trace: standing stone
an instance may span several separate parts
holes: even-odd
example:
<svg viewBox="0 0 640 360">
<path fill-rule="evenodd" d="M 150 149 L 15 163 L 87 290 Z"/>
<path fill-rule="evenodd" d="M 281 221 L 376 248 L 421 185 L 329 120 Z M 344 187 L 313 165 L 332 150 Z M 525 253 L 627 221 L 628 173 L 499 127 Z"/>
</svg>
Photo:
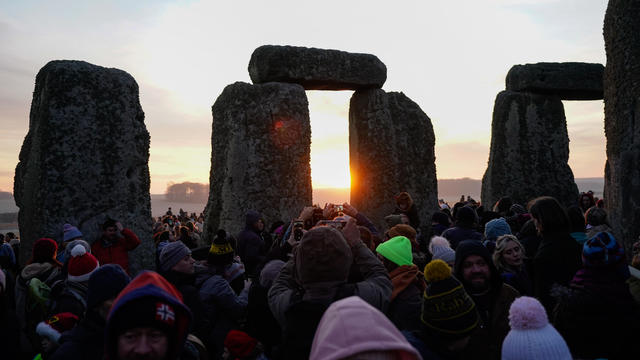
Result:
<svg viewBox="0 0 640 360">
<path fill-rule="evenodd" d="M 245 213 L 249 210 L 256 210 L 262 213 L 267 226 L 277 220 L 295 218 L 304 207 L 310 205 L 312 200 L 310 154 L 311 132 L 307 98 L 303 87 L 295 84 L 273 83 L 257 85 L 238 82 L 226 87 L 213 105 L 212 146 L 209 201 L 205 210 L 204 240 L 210 242 L 218 229 L 224 229 L 235 235 L 245 227 Z"/>
<path fill-rule="evenodd" d="M 254 84 L 273 82 L 297 83 L 309 90 L 353 90 L 371 88 L 381 88 L 386 80 L 387 67 L 375 56 L 369 54 L 349 53 L 343 51 L 301 47 L 264 45 L 258 48 L 252 54 L 248 68 L 251 79 Z"/>
<path fill-rule="evenodd" d="M 28 129 L 20 154 L 14 181 L 14 193 L 19 212 L 19 225 L 21 237 L 21 264 L 30 257 L 33 242 L 42 236 L 62 240 L 62 224 L 68 223 L 78 226 L 87 241 L 92 242 L 101 235 L 101 224 L 109 217 L 120 221 L 140 237 L 142 244 L 130 254 L 130 270 L 132 274 L 144 268 L 152 268 L 154 263 L 149 189 L 150 179 L 148 166 L 149 150 L 149 135 L 144 123 L 144 114 L 139 102 L 138 85 L 132 76 L 122 70 L 106 68 L 79 61 L 51 61 L 37 73 Z"/>
<path fill-rule="evenodd" d="M 566 206 L 576 204 L 578 193 L 573 174 L 568 164 L 569 154 L 569 142 L 563 105 L 560 98 L 534 94 L 504 91 L 497 95 L 494 107 L 490 153 L 488 165 L 482 181 L 482 202 L 489 210 L 502 196 L 510 196 L 515 203 L 525 204 L 530 200 L 539 196 L 553 196 Z"/>
<path fill-rule="evenodd" d="M 350 160 L 351 176 L 351 204 L 370 218 L 375 225 L 382 231 L 387 228 L 383 218 L 395 210 L 394 195 L 404 191 L 410 193 L 418 209 L 423 233 L 429 234 L 431 216 L 437 208 L 437 186 L 434 150 L 435 138 L 431 121 L 418 105 L 401 93 L 387 93 L 379 89 L 354 92 L 350 102 L 349 125 Z"/>
<path fill-rule="evenodd" d="M 542 94 L 559 97 L 564 100 L 599 100 L 603 98 L 603 76 L 604 68 L 602 64 L 570 62 L 564 63 L 539 63 L 513 66 L 508 73 L 506 79 L 506 90 Z"/>
<path fill-rule="evenodd" d="M 640 20 L 640 0 L 610 0 L 604 20 L 604 35 L 607 60 L 604 78 L 605 128 L 607 139 L 605 177 L 604 200 L 609 213 L 609 220 L 617 237 L 623 241 L 628 255 L 633 242 L 637 241 L 640 234 L 640 124 L 638 120 L 640 116 Z"/>
</svg>

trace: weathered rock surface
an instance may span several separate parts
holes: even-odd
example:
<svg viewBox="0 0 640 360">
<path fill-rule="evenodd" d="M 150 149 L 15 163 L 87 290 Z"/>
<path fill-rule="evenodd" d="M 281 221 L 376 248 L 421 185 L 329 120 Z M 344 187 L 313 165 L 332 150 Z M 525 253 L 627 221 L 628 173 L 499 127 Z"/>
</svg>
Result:
<svg viewBox="0 0 640 360">
<path fill-rule="evenodd" d="M 63 223 L 69 223 L 78 226 L 87 241 L 92 242 L 101 235 L 100 226 L 108 216 L 120 221 L 140 237 L 142 244 L 130 254 L 130 269 L 132 273 L 154 266 L 149 187 L 150 181 L 148 165 L 149 151 L 149 134 L 144 123 L 144 114 L 139 102 L 137 83 L 132 76 L 122 70 L 105 68 L 80 61 L 52 61 L 43 67 L 37 75 L 29 122 L 29 131 L 23 143 L 15 173 L 14 194 L 19 209 L 19 225 L 22 241 L 21 260 L 23 264 L 30 257 L 33 242 L 42 236 L 61 240 Z"/>
<path fill-rule="evenodd" d="M 419 106 L 402 93 L 387 93 L 379 89 L 356 91 L 351 99 L 349 118 L 350 130 L 349 134 L 351 178 L 351 203 L 360 211 L 367 215 L 380 230 L 387 229 L 384 218 L 395 210 L 394 196 L 403 191 L 409 192 L 418 208 L 423 232 L 429 233 L 431 216 L 437 208 L 437 186 L 434 149 L 435 138 L 431 121 Z"/>
<path fill-rule="evenodd" d="M 539 63 L 513 66 L 508 73 L 506 79 L 506 90 L 544 94 L 558 97 L 564 100 L 598 100 L 603 98 L 603 78 L 604 68 L 603 64 L 571 62 L 564 63 Z"/>
<path fill-rule="evenodd" d="M 637 120 L 640 113 L 640 21 L 640 1 L 631 1 L 609 0 L 604 22 L 604 36 L 607 60 L 604 78 L 605 132 L 607 138 L 604 198 L 609 214 L 609 220 L 617 237 L 625 243 L 627 254 L 631 254 L 631 244 L 637 240 L 640 233 L 640 125 Z"/>
<path fill-rule="evenodd" d="M 578 194 L 573 174 L 568 164 L 569 152 L 567 128 L 563 105 L 560 98 L 534 94 L 504 91 L 497 95 L 494 107 L 490 153 L 488 167 L 483 177 L 481 199 L 482 203 L 491 208 L 502 196 L 510 196 L 514 202 L 525 204 L 530 200 L 539 196 L 553 196 L 566 206 L 575 204 Z"/>
<path fill-rule="evenodd" d="M 307 98 L 303 87 L 295 84 L 273 83 L 258 85 L 237 82 L 226 87 L 213 105 L 212 148 L 209 200 L 205 212 L 204 239 L 210 241 L 218 229 L 224 229 L 235 234 L 244 228 L 246 211 L 251 209 L 262 212 L 267 225 L 277 220 L 295 218 L 304 207 L 310 205 L 312 200 L 310 158 L 311 133 Z"/>
<path fill-rule="evenodd" d="M 257 48 L 252 54 L 248 69 L 252 82 L 258 84 L 270 82 L 298 83 L 308 90 L 353 90 L 369 88 L 381 88 L 386 80 L 387 72 L 386 66 L 375 56 L 370 54 L 350 53 L 343 51 L 301 47 L 265 45 Z"/>
</svg>

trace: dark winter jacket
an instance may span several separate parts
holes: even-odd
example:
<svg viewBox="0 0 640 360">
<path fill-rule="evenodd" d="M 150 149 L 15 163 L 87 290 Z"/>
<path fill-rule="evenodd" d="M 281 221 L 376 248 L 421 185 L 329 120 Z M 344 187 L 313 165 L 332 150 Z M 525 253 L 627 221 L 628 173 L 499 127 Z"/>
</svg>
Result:
<svg viewBox="0 0 640 360">
<path fill-rule="evenodd" d="M 383 312 L 387 310 L 392 290 L 392 285 L 387 272 L 383 265 L 363 243 L 359 242 L 351 250 L 354 261 L 357 265 L 364 280 L 354 284 L 349 284 L 344 281 L 336 281 L 304 284 L 304 290 L 298 283 L 294 274 L 296 270 L 296 264 L 292 259 L 283 267 L 268 293 L 270 309 L 281 326 L 284 336 L 285 357 L 292 359 L 304 358 L 308 356 L 315 331 L 324 311 L 333 302 L 346 297 L 355 295 Z"/>
<path fill-rule="evenodd" d="M 521 296 L 533 296 L 533 286 L 530 278 L 526 269 L 523 267 L 520 271 L 516 272 L 505 271 L 500 274 L 504 282 L 505 283 L 511 286 L 519 292 Z"/>
<path fill-rule="evenodd" d="M 89 311 L 86 315 L 75 328 L 68 332 L 63 333 L 59 341 L 61 345 L 54 353 L 50 360 L 82 359 L 85 360 L 102 360 L 104 356 L 104 345 L 105 321 L 94 311 Z"/>
<path fill-rule="evenodd" d="M 416 282 L 412 282 L 391 301 L 387 314 L 392 323 L 400 330 L 419 330 L 421 327 L 421 323 L 420 316 L 422 308 L 423 290 Z"/>
<path fill-rule="evenodd" d="M 450 242 L 451 248 L 455 250 L 459 243 L 465 240 L 475 240 L 482 241 L 482 234 L 470 228 L 456 226 L 443 231 L 442 236 L 446 238 Z"/>
<path fill-rule="evenodd" d="M 212 326 L 212 330 L 208 338 L 202 339 L 207 347 L 208 352 L 217 356 L 221 356 L 223 351 L 223 345 L 226 335 L 230 330 L 239 328 L 239 322 L 244 316 L 246 311 L 248 296 L 248 290 L 243 290 L 238 296 L 220 271 L 214 267 L 196 268 L 196 286 L 199 287 L 199 294 L 200 300 L 204 307 L 205 315 Z"/>
<path fill-rule="evenodd" d="M 629 289 L 623 278 L 615 270 L 599 269 L 593 272 L 586 269 L 578 272 L 568 288 L 564 287 L 554 289 L 554 293 L 557 297 L 557 303 L 553 315 L 553 323 L 565 340 L 575 358 L 591 359 L 596 358 L 621 359 L 640 359 L 640 349 L 637 344 L 636 336 L 640 331 L 640 315 L 638 309 L 630 294 Z"/>
<path fill-rule="evenodd" d="M 512 287 L 503 283 L 502 279 L 492 260 L 488 250 L 479 242 L 472 240 L 460 243 L 456 253 L 454 272 L 455 277 L 461 280 L 467 292 L 473 300 L 480 316 L 480 324 L 472 334 L 464 354 L 463 358 L 486 359 L 499 359 L 501 355 L 501 347 L 504 339 L 510 330 L 508 315 L 511 304 L 520 294 Z M 469 287 L 463 279 L 463 262 L 471 255 L 477 255 L 482 257 L 489 266 L 490 274 L 490 287 L 488 292 L 484 294 L 474 294 L 473 289 Z"/>
<path fill-rule="evenodd" d="M 101 265 L 113 263 L 114 264 L 119 264 L 128 274 L 129 270 L 129 263 L 128 252 L 136 248 L 141 242 L 134 232 L 126 228 L 121 231 L 123 237 L 119 237 L 115 242 L 111 243 L 111 241 L 103 237 L 94 242 L 91 247 L 91 253 L 94 255 Z"/>
<path fill-rule="evenodd" d="M 14 295 L 15 287 L 15 279 L 11 271 L 6 271 L 0 268 L 6 275 L 5 281 L 6 287 L 0 294 L 0 349 L 2 349 L 2 356 L 8 359 L 18 358 L 19 349 L 18 346 L 20 340 L 18 322 L 16 316 L 15 299 Z"/>
<path fill-rule="evenodd" d="M 246 213 L 246 220 L 245 229 L 238 234 L 238 239 L 237 252 L 245 266 L 246 273 L 249 277 L 253 278 L 257 277 L 257 269 L 259 264 L 263 261 L 266 254 L 266 246 L 264 240 L 261 236 L 259 230 L 254 228 L 254 224 L 261 219 L 260 213 L 251 210 Z"/>
<path fill-rule="evenodd" d="M 196 278 L 195 274 L 189 274 L 181 273 L 170 270 L 169 271 L 161 273 L 169 282 L 173 284 L 182 295 L 184 304 L 191 310 L 193 317 L 193 324 L 191 333 L 195 335 L 200 339 L 206 338 L 212 329 L 212 325 L 206 315 L 203 304 L 200 299 L 199 290 L 196 286 Z"/>
<path fill-rule="evenodd" d="M 270 310 L 268 302 L 268 288 L 263 287 L 258 281 L 252 283 L 248 295 L 247 318 L 246 330 L 248 334 L 260 341 L 270 353 L 281 343 L 281 330 L 280 326 Z"/>
<path fill-rule="evenodd" d="M 553 284 L 568 286 L 571 280 L 582 265 L 582 250 L 576 241 L 567 233 L 557 233 L 555 234 L 544 234 L 536 255 L 533 261 L 533 287 L 534 295 L 545 307 L 548 313 L 552 313 L 555 303 L 555 299 L 550 294 Z"/>
</svg>

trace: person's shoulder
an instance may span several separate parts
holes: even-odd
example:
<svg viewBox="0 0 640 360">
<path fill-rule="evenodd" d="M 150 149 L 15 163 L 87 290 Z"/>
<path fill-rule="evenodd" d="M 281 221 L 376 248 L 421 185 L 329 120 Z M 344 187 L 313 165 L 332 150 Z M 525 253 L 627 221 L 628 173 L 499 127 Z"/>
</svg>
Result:
<svg viewBox="0 0 640 360">
<path fill-rule="evenodd" d="M 520 294 L 515 288 L 508 284 L 504 283 L 502 283 L 502 287 L 500 293 L 500 298 L 505 300 L 511 302 L 517 298 L 520 297 Z"/>
</svg>

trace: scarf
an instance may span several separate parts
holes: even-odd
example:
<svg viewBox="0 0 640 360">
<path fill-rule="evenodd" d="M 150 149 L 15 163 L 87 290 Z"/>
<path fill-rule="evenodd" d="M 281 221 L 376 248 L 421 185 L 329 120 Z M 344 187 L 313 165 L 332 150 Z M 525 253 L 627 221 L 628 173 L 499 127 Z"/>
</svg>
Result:
<svg viewBox="0 0 640 360">
<path fill-rule="evenodd" d="M 418 267 L 414 264 L 410 265 L 404 265 L 399 267 L 395 269 L 389 274 L 393 285 L 393 289 L 392 293 L 391 300 L 392 301 L 403 291 L 410 285 L 415 282 L 415 283 L 419 288 L 422 293 L 426 289 L 426 285 L 423 278 L 421 273 L 418 271 Z"/>
</svg>

